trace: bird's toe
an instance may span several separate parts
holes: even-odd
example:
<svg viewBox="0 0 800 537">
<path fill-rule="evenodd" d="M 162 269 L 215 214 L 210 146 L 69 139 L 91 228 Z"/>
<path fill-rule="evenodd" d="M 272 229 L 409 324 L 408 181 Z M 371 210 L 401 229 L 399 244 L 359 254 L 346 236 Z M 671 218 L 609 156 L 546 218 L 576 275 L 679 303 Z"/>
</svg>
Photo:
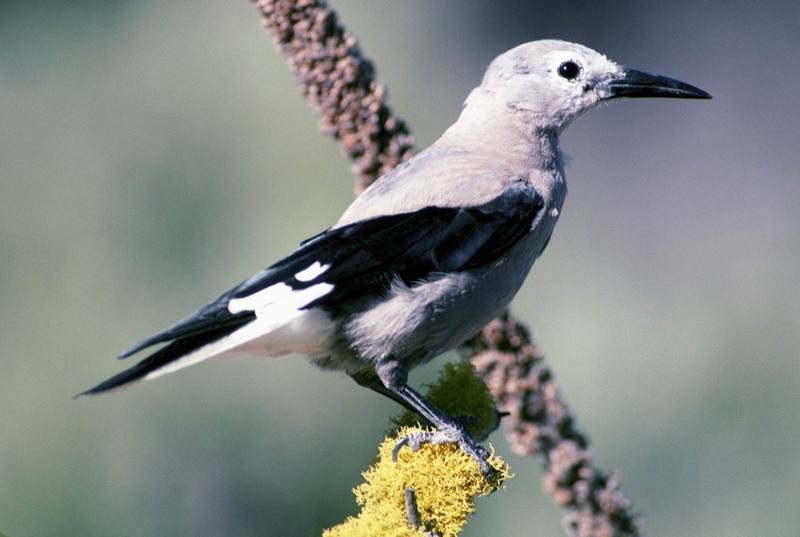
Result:
<svg viewBox="0 0 800 537">
<path fill-rule="evenodd" d="M 437 445 L 447 443 L 454 443 L 458 445 L 461 451 L 465 453 L 478 463 L 482 474 L 486 479 L 491 480 L 497 475 L 497 470 L 489 464 L 490 452 L 471 437 L 463 427 L 458 425 L 450 427 L 445 427 L 429 431 L 420 431 L 408 434 L 400 439 L 395 446 L 392 453 L 392 458 L 396 463 L 399 453 L 405 445 L 413 451 L 417 451 L 425 444 Z"/>
</svg>

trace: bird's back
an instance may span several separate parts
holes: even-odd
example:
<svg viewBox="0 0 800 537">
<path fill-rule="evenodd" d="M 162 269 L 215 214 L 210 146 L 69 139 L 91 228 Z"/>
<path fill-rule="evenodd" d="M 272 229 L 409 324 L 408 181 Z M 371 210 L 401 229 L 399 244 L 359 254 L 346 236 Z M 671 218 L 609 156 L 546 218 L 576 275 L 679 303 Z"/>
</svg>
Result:
<svg viewBox="0 0 800 537">
<path fill-rule="evenodd" d="M 419 281 L 405 282 L 398 279 L 384 295 L 361 303 L 341 319 L 341 333 L 345 335 L 335 352 L 320 363 L 323 367 L 348 368 L 365 363 L 375 365 L 384 360 L 402 359 L 409 368 L 458 345 L 506 308 L 522 284 L 536 258 L 541 254 L 552 232 L 566 193 L 561 168 L 544 170 L 528 166 L 532 159 L 519 159 L 516 153 L 490 152 L 444 144 L 435 144 L 408 162 L 399 166 L 372 185 L 345 211 L 336 228 L 388 214 L 412 213 L 429 207 L 475 207 L 488 212 L 489 208 L 504 207 L 505 214 L 522 217 L 520 206 L 534 209 L 535 215 L 527 224 L 519 238 L 503 255 L 484 264 L 457 271 L 432 273 Z"/>
<path fill-rule="evenodd" d="M 399 165 L 375 182 L 350 205 L 334 227 L 340 227 L 358 221 L 383 215 L 411 212 L 427 207 L 452 207 L 479 206 L 501 196 L 510 183 L 527 176 L 530 172 L 510 159 L 464 147 L 435 144 L 408 161 Z"/>
</svg>

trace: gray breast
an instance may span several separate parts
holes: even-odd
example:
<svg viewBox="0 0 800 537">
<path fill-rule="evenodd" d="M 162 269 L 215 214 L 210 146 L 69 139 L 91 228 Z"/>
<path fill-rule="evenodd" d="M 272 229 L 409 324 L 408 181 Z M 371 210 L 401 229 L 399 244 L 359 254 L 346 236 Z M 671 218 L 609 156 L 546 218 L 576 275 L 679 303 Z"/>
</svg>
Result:
<svg viewBox="0 0 800 537">
<path fill-rule="evenodd" d="M 320 366 L 347 370 L 392 368 L 397 365 L 406 370 L 455 347 L 473 335 L 507 307 L 521 286 L 531 267 L 549 240 L 566 193 L 561 170 L 528 171 L 499 169 L 495 164 L 492 175 L 475 174 L 486 166 L 476 166 L 476 156 L 459 153 L 437 155 L 435 161 L 436 174 L 429 167 L 420 173 L 424 159 L 420 159 L 419 168 L 404 166 L 377 183 L 352 205 L 337 226 L 382 214 L 402 212 L 428 206 L 466 206 L 483 203 L 502 195 L 522 177 L 529 176 L 527 186 L 545 200 L 545 206 L 534 222 L 529 234 L 514 245 L 503 257 L 487 266 L 458 272 L 433 274 L 420 282 L 409 285 L 397 279 L 384 298 L 361 303 L 339 318 L 339 337 L 330 356 L 318 362 Z M 402 189 L 397 187 L 400 182 L 405 183 Z"/>
<path fill-rule="evenodd" d="M 437 275 L 410 287 L 399 281 L 394 283 L 387 298 L 367 309 L 353 315 L 342 324 L 348 345 L 355 353 L 359 361 L 377 368 L 385 362 L 399 362 L 408 369 L 455 347 L 474 334 L 506 308 L 518 290 L 544 243 L 539 233 L 532 233 L 513 247 L 506 257 L 490 266 L 463 272 Z"/>
</svg>

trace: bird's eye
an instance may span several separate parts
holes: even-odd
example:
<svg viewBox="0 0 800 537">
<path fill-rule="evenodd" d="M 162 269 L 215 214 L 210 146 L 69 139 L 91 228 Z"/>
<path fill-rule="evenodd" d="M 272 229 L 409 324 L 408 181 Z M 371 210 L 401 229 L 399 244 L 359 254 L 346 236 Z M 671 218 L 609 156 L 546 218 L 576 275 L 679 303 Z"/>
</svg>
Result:
<svg viewBox="0 0 800 537">
<path fill-rule="evenodd" d="M 560 64 L 558 68 L 558 75 L 568 80 L 574 80 L 579 74 L 582 68 L 576 62 L 572 61 L 567 61 Z"/>
</svg>

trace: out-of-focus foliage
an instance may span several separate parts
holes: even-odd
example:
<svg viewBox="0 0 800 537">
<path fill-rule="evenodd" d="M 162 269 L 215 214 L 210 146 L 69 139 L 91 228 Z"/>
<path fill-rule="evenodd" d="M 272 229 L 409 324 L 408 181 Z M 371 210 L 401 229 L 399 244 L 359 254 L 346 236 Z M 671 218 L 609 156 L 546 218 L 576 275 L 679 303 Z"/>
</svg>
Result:
<svg viewBox="0 0 800 537">
<path fill-rule="evenodd" d="M 351 199 L 353 177 L 334 143 L 324 137 L 249 2 L 149 1 L 4 2 L 0 7 L 0 526 L 10 536 L 316 535 L 355 511 L 351 496 L 396 406 L 338 374 L 323 373 L 297 358 L 205 364 L 107 397 L 70 401 L 72 395 L 125 366 L 112 358 L 132 342 L 180 318 L 335 221 Z M 796 462 L 800 430 L 800 285 L 800 236 L 796 98 L 799 5 L 795 2 L 577 2 L 448 1 L 364 2 L 333 0 L 346 24 L 357 34 L 391 91 L 390 103 L 412 128 L 423 147 L 455 119 L 462 102 L 493 56 L 523 41 L 552 36 L 582 42 L 625 64 L 693 83 L 715 95 L 713 102 L 624 101 L 584 116 L 563 137 L 570 193 L 554 238 L 515 302 L 515 313 L 532 323 L 566 397 L 591 439 L 600 465 L 622 471 L 625 491 L 646 515 L 652 535 L 789 535 L 799 527 L 800 467 Z M 516 470 L 506 492 L 486 498 L 463 534 L 562 536 L 560 513 L 541 492 L 537 463 L 508 456 L 500 434 L 492 442 Z M 413 384 L 429 381 L 442 361 L 413 374 Z"/>
</svg>

